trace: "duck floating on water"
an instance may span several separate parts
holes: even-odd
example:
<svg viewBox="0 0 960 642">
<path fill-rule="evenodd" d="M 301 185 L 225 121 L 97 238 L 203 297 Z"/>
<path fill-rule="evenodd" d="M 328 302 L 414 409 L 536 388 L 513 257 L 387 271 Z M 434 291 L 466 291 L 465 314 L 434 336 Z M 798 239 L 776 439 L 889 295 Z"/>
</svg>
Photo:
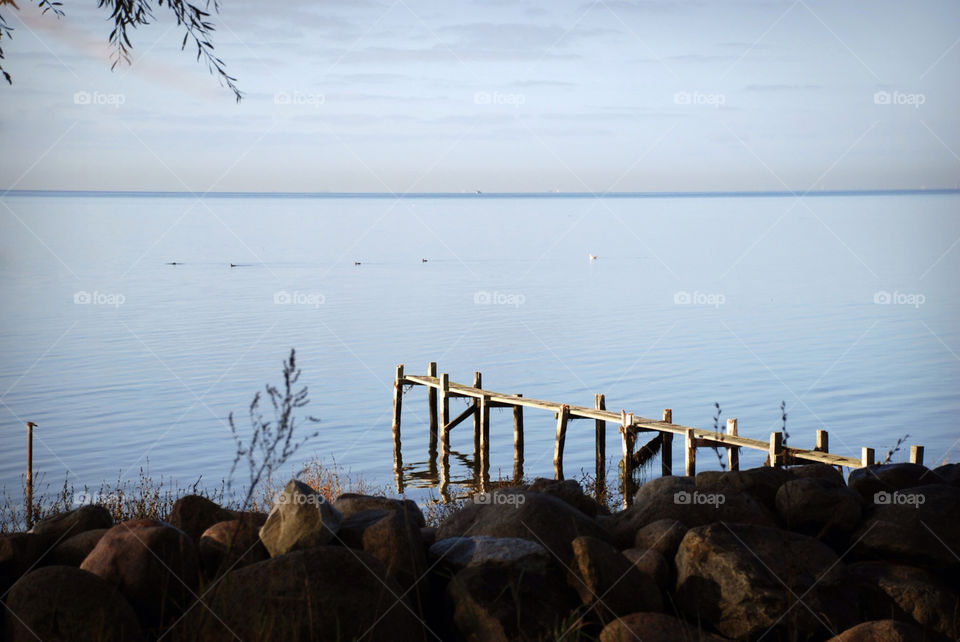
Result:
<svg viewBox="0 0 960 642">
<path fill-rule="evenodd" d="M 592 262 L 598 258 L 597 255 L 595 255 L 591 253 L 592 254 L 588 254 L 589 261 Z"/>
</svg>

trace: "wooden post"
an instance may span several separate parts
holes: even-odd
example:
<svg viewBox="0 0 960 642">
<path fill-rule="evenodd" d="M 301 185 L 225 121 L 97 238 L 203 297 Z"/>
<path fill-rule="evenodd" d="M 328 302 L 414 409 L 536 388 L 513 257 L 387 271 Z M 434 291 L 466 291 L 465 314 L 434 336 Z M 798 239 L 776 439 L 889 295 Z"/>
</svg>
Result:
<svg viewBox="0 0 960 642">
<path fill-rule="evenodd" d="M 924 447 L 919 445 L 912 445 L 910 448 L 910 462 L 913 463 L 923 465 Z"/>
<path fill-rule="evenodd" d="M 828 432 L 825 430 L 816 430 L 816 445 L 814 449 L 816 451 L 827 453 L 829 452 L 829 443 Z"/>
<path fill-rule="evenodd" d="M 33 429 L 38 425 L 32 422 L 27 422 L 28 434 L 27 463 L 26 478 L 25 477 L 26 489 L 26 524 L 28 529 L 32 528 L 33 524 L 33 481 L 32 470 L 33 448 Z"/>
<path fill-rule="evenodd" d="M 734 471 L 739 471 L 739 448 L 734 446 L 728 447 L 728 456 L 729 470 Z M 738 436 L 738 420 L 735 418 L 727 418 L 726 431 L 727 435 Z"/>
<path fill-rule="evenodd" d="M 694 431 L 692 428 L 688 428 L 685 433 L 685 476 L 696 476 L 696 440 L 694 436 Z"/>
<path fill-rule="evenodd" d="M 621 410 L 621 423 L 620 430 L 622 441 L 622 448 L 623 462 L 622 466 L 623 476 L 623 480 L 621 486 L 624 508 L 629 507 L 632 503 L 634 490 L 633 487 L 633 456 L 635 433 L 632 428 L 633 418 L 633 414 Z"/>
<path fill-rule="evenodd" d="M 861 462 L 864 467 L 872 465 L 875 463 L 874 459 L 875 455 L 874 448 L 862 447 L 862 453 Z"/>
<path fill-rule="evenodd" d="M 438 433 L 437 396 L 437 390 L 433 387 L 428 385 L 428 414 L 429 436 L 429 454 L 431 466 L 435 466 L 436 464 Z M 427 371 L 427 375 L 431 377 L 436 377 L 437 371 L 437 362 L 429 362 Z"/>
<path fill-rule="evenodd" d="M 402 466 L 401 443 L 401 417 L 404 375 L 404 368 L 403 364 L 399 364 L 396 368 L 396 372 L 393 395 L 393 417 L 392 428 L 394 443 L 394 469 L 398 494 L 403 492 Z"/>
<path fill-rule="evenodd" d="M 563 472 L 562 463 L 567 423 L 569 416 L 569 406 L 563 403 L 557 413 L 557 423 L 555 447 L 554 464 L 555 479 L 559 480 L 563 480 Z"/>
<path fill-rule="evenodd" d="M 480 474 L 481 492 L 487 492 L 487 488 L 489 484 L 490 452 L 490 439 L 489 435 L 490 413 L 490 397 L 485 395 L 479 401 L 479 406 L 478 413 L 480 421 Z"/>
<path fill-rule="evenodd" d="M 782 453 L 783 449 L 782 442 L 783 436 L 783 432 L 772 432 L 770 436 L 768 455 L 769 462 L 771 467 L 776 467 L 781 465 L 783 457 Z"/>
<path fill-rule="evenodd" d="M 450 448 L 449 437 L 449 431 L 446 427 L 449 422 L 449 375 L 443 372 L 440 376 L 440 388 L 438 392 L 440 436 L 441 448 L 441 456 L 444 466 L 447 465 Z"/>
<path fill-rule="evenodd" d="M 673 461 L 672 451 L 673 433 L 663 432 L 662 437 L 661 450 L 662 476 L 672 476 L 672 459 Z M 664 409 L 662 417 L 663 422 L 672 424 L 672 409 Z"/>
<path fill-rule="evenodd" d="M 599 419 L 595 421 L 595 486 L 598 497 L 602 495 L 605 490 L 605 483 L 606 479 L 605 468 L 605 445 L 606 439 L 605 428 L 606 422 Z M 599 410 L 605 410 L 605 395 L 601 393 L 595 395 L 595 408 Z"/>
<path fill-rule="evenodd" d="M 481 458 L 481 416 L 480 399 L 475 399 L 473 403 L 476 411 L 474 415 L 474 459 L 475 465 L 479 467 Z M 473 387 L 478 389 L 482 387 L 481 372 L 475 372 L 473 379 Z"/>
<path fill-rule="evenodd" d="M 518 405 L 513 407 L 514 443 L 514 471 L 513 475 L 515 483 L 519 483 L 523 476 L 524 443 L 523 428 L 523 406 Z M 516 397 L 523 397 L 520 393 Z"/>
</svg>

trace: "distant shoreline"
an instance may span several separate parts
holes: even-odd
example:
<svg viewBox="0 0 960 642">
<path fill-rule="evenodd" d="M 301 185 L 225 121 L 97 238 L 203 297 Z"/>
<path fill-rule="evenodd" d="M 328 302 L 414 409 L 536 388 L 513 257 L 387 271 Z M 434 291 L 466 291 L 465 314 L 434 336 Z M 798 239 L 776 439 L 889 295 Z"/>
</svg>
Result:
<svg viewBox="0 0 960 642">
<path fill-rule="evenodd" d="M 344 199 L 522 199 L 583 199 L 600 198 L 623 199 L 696 198 L 756 198 L 874 196 L 921 195 L 947 195 L 960 194 L 960 189 L 950 188 L 931 189 L 835 190 L 803 191 L 701 191 L 679 192 L 672 191 L 658 192 L 493 192 L 489 193 L 429 192 L 403 193 L 377 192 L 223 192 L 91 190 L 8 190 L 0 192 L 0 196 L 41 197 L 84 197 L 117 198 L 157 197 L 168 198 L 267 198 Z"/>
</svg>

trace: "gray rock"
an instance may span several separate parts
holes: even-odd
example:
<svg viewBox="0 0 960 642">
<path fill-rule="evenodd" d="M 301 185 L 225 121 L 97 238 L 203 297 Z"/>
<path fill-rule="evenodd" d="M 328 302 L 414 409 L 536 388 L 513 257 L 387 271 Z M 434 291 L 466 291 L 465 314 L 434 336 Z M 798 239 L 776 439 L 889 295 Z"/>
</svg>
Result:
<svg viewBox="0 0 960 642">
<path fill-rule="evenodd" d="M 338 539 L 351 548 L 362 550 L 372 555 L 385 565 L 387 576 L 396 581 L 405 591 L 415 586 L 424 576 L 427 570 L 426 555 L 420 533 L 420 527 L 401 510 L 379 510 L 375 509 L 353 514 L 343 519 L 339 532 Z"/>
<path fill-rule="evenodd" d="M 472 566 L 497 564 L 513 566 L 530 571 L 545 572 L 553 562 L 549 554 L 541 545 L 527 539 L 517 538 L 505 538 L 485 536 L 474 536 L 470 537 L 450 537 L 438 541 L 429 548 L 430 563 L 437 563 L 449 566 L 456 570 Z"/>
<path fill-rule="evenodd" d="M 674 519 L 661 519 L 648 524 L 637 531 L 633 544 L 634 548 L 655 550 L 662 554 L 665 558 L 672 561 L 687 529 L 686 525 Z"/>
<path fill-rule="evenodd" d="M 209 527 L 219 522 L 236 518 L 236 513 L 223 508 L 208 498 L 198 495 L 187 495 L 180 498 L 175 502 L 167 519 L 168 523 L 183 531 L 196 542 Z"/>
<path fill-rule="evenodd" d="M 834 579 L 843 568 L 836 554 L 824 544 L 805 535 L 750 524 L 714 524 L 690 529 L 681 543 L 676 557 L 677 577 L 676 600 L 682 610 L 694 621 L 705 621 L 722 634 L 737 639 L 759 636 L 772 628 L 790 632 L 802 638 L 825 633 L 823 624 L 812 614 L 824 611 L 823 600 L 817 590 L 818 582 Z M 794 603 L 802 594 L 803 605 Z"/>
<path fill-rule="evenodd" d="M 803 465 L 791 466 L 787 469 L 795 479 L 806 479 L 811 478 L 820 479 L 828 482 L 835 486 L 846 486 L 842 473 L 835 467 L 827 464 L 817 463 L 812 463 Z"/>
<path fill-rule="evenodd" d="M 401 500 L 375 496 L 347 493 L 340 496 L 333 502 L 333 506 L 346 518 L 358 513 L 374 510 L 382 510 L 401 511 L 407 516 L 407 520 L 421 528 L 426 526 L 425 519 L 422 512 L 415 502 L 411 500 Z"/>
<path fill-rule="evenodd" d="M 626 557 L 637 570 L 653 579 L 663 592 L 671 590 L 673 585 L 672 578 L 672 560 L 668 561 L 662 554 L 652 549 L 633 548 L 624 550 L 622 554 Z"/>
<path fill-rule="evenodd" d="M 259 536 L 270 555 L 274 557 L 288 552 L 321 546 L 330 542 L 339 531 L 342 518 L 340 512 L 335 508 L 321 495 L 307 485 L 293 478 L 285 487 L 260 530 Z"/>
<path fill-rule="evenodd" d="M 860 521 L 862 501 L 860 495 L 843 486 L 838 486 L 833 482 L 820 478 L 810 477 L 789 481 L 782 485 L 777 493 L 776 500 L 777 512 L 790 529 L 814 535 L 832 531 L 844 534 L 848 534 L 854 530 Z"/>
<path fill-rule="evenodd" d="M 104 528 L 85 531 L 67 538 L 60 542 L 50 553 L 44 562 L 55 565 L 80 566 L 89 553 L 93 550 L 98 542 L 109 529 Z"/>
<path fill-rule="evenodd" d="M 873 502 L 877 492 L 891 492 L 928 484 L 942 483 L 943 481 L 937 473 L 919 464 L 909 463 L 896 463 L 894 464 L 878 464 L 867 467 L 852 469 L 848 477 L 848 486 L 863 497 L 866 502 Z"/>
<path fill-rule="evenodd" d="M 653 577 L 638 571 L 629 560 L 608 543 L 595 538 L 583 536 L 575 539 L 572 544 L 574 555 L 569 567 L 568 582 L 578 593 L 583 604 L 591 608 L 601 622 L 608 622 L 617 617 L 639 611 L 660 611 L 664 607 L 661 592 Z"/>
<path fill-rule="evenodd" d="M 88 504 L 72 510 L 47 517 L 38 522 L 29 532 L 36 534 L 48 536 L 55 540 L 73 536 L 89 530 L 100 529 L 107 529 L 113 526 L 113 520 L 109 511 L 103 506 Z"/>
</svg>

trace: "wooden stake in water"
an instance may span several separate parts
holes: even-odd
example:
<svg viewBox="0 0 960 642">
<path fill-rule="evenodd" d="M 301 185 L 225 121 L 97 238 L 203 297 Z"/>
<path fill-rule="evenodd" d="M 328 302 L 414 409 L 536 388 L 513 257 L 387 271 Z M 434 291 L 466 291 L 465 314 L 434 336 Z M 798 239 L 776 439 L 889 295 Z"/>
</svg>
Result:
<svg viewBox="0 0 960 642">
<path fill-rule="evenodd" d="M 595 421 L 595 472 L 596 476 L 595 481 L 598 492 L 602 493 L 605 488 L 606 475 L 605 470 L 605 451 L 606 437 L 605 428 L 606 422 L 600 418 Z M 601 393 L 595 395 L 595 408 L 599 410 L 605 410 L 605 395 Z"/>
<path fill-rule="evenodd" d="M 729 469 L 732 471 L 739 471 L 739 447 L 730 447 L 728 450 L 728 455 Z M 737 418 L 727 418 L 726 434 L 733 436 L 738 436 L 738 422 Z"/>
<path fill-rule="evenodd" d="M 436 466 L 438 436 L 437 392 L 436 388 L 430 386 L 428 389 L 428 416 L 429 438 L 429 457 L 432 468 Z M 437 373 L 437 362 L 429 362 L 427 373 L 429 377 L 436 377 Z"/>
<path fill-rule="evenodd" d="M 521 482 L 523 475 L 524 447 L 523 424 L 523 406 L 517 404 L 513 409 L 514 433 L 514 478 L 516 484 Z M 516 397 L 522 397 L 522 394 L 517 394 Z"/>
<path fill-rule="evenodd" d="M 673 433 L 662 432 L 661 454 L 661 460 L 662 476 L 672 476 L 672 464 L 673 458 L 672 451 Z M 672 425 L 672 409 L 664 409 L 662 415 L 662 421 Z"/>
<path fill-rule="evenodd" d="M 28 434 L 27 462 L 26 479 L 26 523 L 29 530 L 33 525 L 33 485 L 32 470 L 33 448 L 33 429 L 38 425 L 33 422 L 27 422 Z"/>
<path fill-rule="evenodd" d="M 560 480 L 564 480 L 562 464 L 566 433 L 569 416 L 569 405 L 562 404 L 557 413 L 557 422 L 554 461 L 554 469 L 555 479 Z"/>
</svg>

